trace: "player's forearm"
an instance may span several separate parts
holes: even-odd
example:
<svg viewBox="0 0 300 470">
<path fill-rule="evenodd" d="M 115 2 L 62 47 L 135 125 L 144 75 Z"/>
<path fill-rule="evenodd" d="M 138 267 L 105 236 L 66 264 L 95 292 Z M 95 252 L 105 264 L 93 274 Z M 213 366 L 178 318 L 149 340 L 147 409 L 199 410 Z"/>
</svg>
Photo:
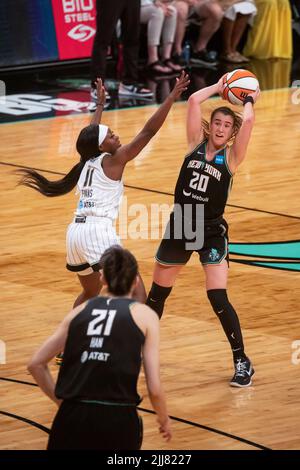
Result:
<svg viewBox="0 0 300 470">
<path fill-rule="evenodd" d="M 193 101 L 199 104 L 205 101 L 210 97 L 218 93 L 219 92 L 218 88 L 218 84 L 214 84 L 214 85 L 199 90 L 191 95 L 188 101 Z"/>
<path fill-rule="evenodd" d="M 96 109 L 96 110 L 92 117 L 90 124 L 95 125 L 99 125 L 101 122 L 102 113 L 103 113 L 104 104 L 100 103 L 98 103 Z"/>
<path fill-rule="evenodd" d="M 168 415 L 166 403 L 163 391 L 161 389 L 156 393 L 151 393 L 149 390 L 149 397 L 154 410 L 156 412 L 159 423 L 162 424 L 166 422 L 168 418 Z"/>
<path fill-rule="evenodd" d="M 169 95 L 163 103 L 147 122 L 144 127 L 143 131 L 144 131 L 153 135 L 156 134 L 163 124 L 174 102 L 174 99 L 172 95 Z"/>
<path fill-rule="evenodd" d="M 254 123 L 255 118 L 254 107 L 252 103 L 251 102 L 247 102 L 246 104 L 245 102 L 243 113 L 243 122 L 250 122 Z"/>
</svg>

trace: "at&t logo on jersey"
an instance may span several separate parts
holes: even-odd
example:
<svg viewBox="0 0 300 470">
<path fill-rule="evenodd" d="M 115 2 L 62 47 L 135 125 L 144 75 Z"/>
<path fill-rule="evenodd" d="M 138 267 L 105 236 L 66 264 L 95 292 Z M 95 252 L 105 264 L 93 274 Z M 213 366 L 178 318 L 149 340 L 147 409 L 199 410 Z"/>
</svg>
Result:
<svg viewBox="0 0 300 470">
<path fill-rule="evenodd" d="M 107 362 L 108 359 L 110 355 L 109 353 L 94 351 L 89 352 L 85 351 L 84 351 L 81 356 L 81 363 L 84 363 L 88 361 L 93 360 L 105 362 Z"/>
</svg>

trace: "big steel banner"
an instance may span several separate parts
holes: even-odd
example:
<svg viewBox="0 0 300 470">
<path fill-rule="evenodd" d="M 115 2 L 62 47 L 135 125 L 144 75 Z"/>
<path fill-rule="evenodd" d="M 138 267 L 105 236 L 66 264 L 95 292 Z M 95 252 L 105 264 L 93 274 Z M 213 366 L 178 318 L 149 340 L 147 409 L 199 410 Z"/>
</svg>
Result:
<svg viewBox="0 0 300 470">
<path fill-rule="evenodd" d="M 94 38 L 96 30 L 96 17 L 95 0 L 52 0 L 53 13 L 55 24 L 59 56 L 60 60 L 85 57 L 90 57 Z"/>
</svg>

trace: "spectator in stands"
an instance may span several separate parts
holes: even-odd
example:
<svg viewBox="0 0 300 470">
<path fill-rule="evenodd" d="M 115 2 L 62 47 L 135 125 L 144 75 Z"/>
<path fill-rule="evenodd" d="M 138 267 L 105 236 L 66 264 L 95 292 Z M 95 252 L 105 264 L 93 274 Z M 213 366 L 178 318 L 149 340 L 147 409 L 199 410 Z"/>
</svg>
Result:
<svg viewBox="0 0 300 470">
<path fill-rule="evenodd" d="M 119 95 L 130 96 L 140 98 L 150 98 L 153 96 L 151 91 L 143 87 L 138 84 L 138 61 L 139 39 L 140 13 L 140 0 L 105 0 L 96 0 L 97 16 L 97 27 L 92 54 L 91 94 L 92 98 L 97 99 L 97 93 L 95 88 L 95 84 L 97 77 L 101 78 L 103 83 L 106 75 L 106 69 L 107 51 L 112 39 L 116 25 L 119 19 L 121 20 L 122 35 L 124 62 L 124 71 L 122 81 L 119 86 Z M 107 94 L 106 99 L 110 98 Z"/>
<path fill-rule="evenodd" d="M 212 51 L 207 51 L 207 44 L 215 32 L 219 29 L 223 16 L 223 11 L 218 1 L 219 0 L 176 0 L 175 5 L 178 13 L 174 49 L 174 60 L 179 61 L 179 58 L 182 52 L 182 45 L 185 33 L 187 23 L 195 14 L 201 21 L 201 23 L 197 40 L 193 47 L 190 60 L 191 65 L 198 66 L 215 66 L 217 62 L 216 59 L 216 54 Z"/>
<path fill-rule="evenodd" d="M 222 22 L 223 44 L 223 52 L 222 57 L 226 62 L 235 63 L 244 63 L 249 62 L 249 59 L 236 50 L 249 22 L 252 23 L 253 19 L 257 12 L 254 0 L 219 0 L 224 12 L 224 17 Z"/>
<path fill-rule="evenodd" d="M 148 70 L 156 74 L 168 74 L 181 71 L 182 67 L 178 64 L 174 63 L 171 58 L 171 53 L 174 41 L 177 18 L 177 11 L 172 0 L 163 0 L 159 1 L 155 0 L 141 0 L 141 23 L 147 24 L 148 63 Z M 159 48 L 160 42 L 162 42 L 161 53 L 162 62 L 159 59 Z"/>
</svg>

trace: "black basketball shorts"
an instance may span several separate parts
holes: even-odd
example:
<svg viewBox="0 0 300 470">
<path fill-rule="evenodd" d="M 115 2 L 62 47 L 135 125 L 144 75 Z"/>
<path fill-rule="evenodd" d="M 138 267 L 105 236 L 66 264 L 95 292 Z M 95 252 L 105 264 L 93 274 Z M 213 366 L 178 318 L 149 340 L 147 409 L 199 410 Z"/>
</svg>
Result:
<svg viewBox="0 0 300 470">
<path fill-rule="evenodd" d="M 135 406 L 104 405 L 96 403 L 86 403 L 70 401 L 63 401 L 54 419 L 50 433 L 47 450 L 139 450 L 141 446 L 143 434 L 142 420 L 139 416 Z"/>
<path fill-rule="evenodd" d="M 198 253 L 200 261 L 203 265 L 216 265 L 221 263 L 224 259 L 229 260 L 228 251 L 228 225 L 224 218 L 221 217 L 212 221 L 205 221 L 204 225 L 203 244 L 202 248 L 198 249 L 189 249 L 188 245 L 193 240 L 189 240 L 183 235 L 179 238 L 174 229 L 174 215 L 172 212 L 163 238 L 161 242 L 155 257 L 158 263 L 165 265 L 185 265 L 188 261 L 194 251 Z"/>
</svg>

